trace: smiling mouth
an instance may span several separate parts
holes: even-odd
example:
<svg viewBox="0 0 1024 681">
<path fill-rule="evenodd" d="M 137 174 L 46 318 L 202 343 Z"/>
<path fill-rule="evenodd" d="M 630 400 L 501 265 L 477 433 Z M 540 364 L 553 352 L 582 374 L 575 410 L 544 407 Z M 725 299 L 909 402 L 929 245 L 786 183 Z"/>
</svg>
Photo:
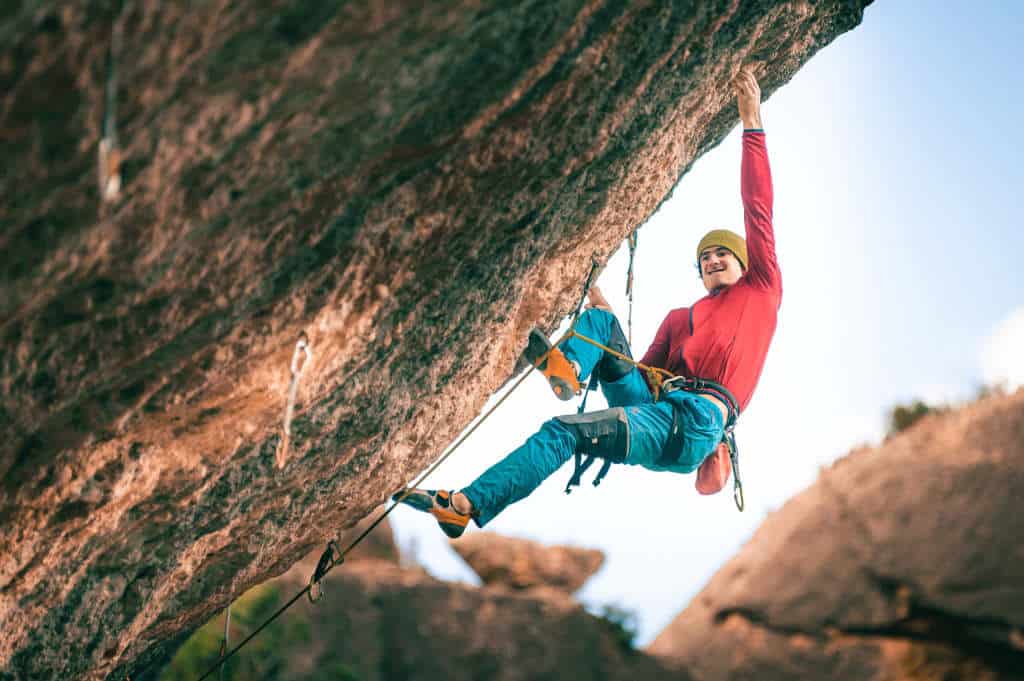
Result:
<svg viewBox="0 0 1024 681">
<path fill-rule="evenodd" d="M 705 272 L 709 275 L 725 271 L 725 268 L 721 268 L 717 269 L 710 269 Z"/>
</svg>

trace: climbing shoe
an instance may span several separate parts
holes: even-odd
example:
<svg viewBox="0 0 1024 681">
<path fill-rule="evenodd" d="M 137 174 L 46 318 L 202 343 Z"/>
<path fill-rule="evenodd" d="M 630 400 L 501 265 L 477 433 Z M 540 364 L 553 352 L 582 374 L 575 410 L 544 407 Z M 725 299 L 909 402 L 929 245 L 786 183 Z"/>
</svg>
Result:
<svg viewBox="0 0 1024 681">
<path fill-rule="evenodd" d="M 457 538 L 461 536 L 466 528 L 471 516 L 457 511 L 451 503 L 452 492 L 444 490 L 427 490 L 415 488 L 407 492 L 404 490 L 393 495 L 392 500 L 406 504 L 420 511 L 429 513 L 434 516 L 442 530 L 451 538 Z"/>
<path fill-rule="evenodd" d="M 529 333 L 528 343 L 523 352 L 523 356 L 529 364 L 537 367 L 548 380 L 551 387 L 557 397 L 564 401 L 571 400 L 581 389 L 574 366 L 566 357 L 559 348 L 553 348 L 546 336 L 536 328 Z M 550 353 L 544 356 L 550 349 Z"/>
</svg>

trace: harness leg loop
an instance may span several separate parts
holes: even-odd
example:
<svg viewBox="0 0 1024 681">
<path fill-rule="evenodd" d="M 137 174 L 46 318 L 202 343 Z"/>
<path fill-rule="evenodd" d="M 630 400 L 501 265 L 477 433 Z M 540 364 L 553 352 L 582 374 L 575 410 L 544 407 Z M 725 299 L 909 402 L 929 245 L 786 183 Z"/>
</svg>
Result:
<svg viewBox="0 0 1024 681">
<path fill-rule="evenodd" d="M 573 432 L 576 444 L 574 455 L 575 470 L 566 488 L 566 493 L 571 493 L 572 487 L 579 486 L 583 474 L 593 463 L 596 458 L 604 459 L 605 463 L 596 479 L 597 484 L 607 473 L 611 463 L 621 463 L 628 457 L 629 445 L 629 427 L 624 408 L 619 407 L 587 413 L 555 417 L 556 420 Z"/>
</svg>

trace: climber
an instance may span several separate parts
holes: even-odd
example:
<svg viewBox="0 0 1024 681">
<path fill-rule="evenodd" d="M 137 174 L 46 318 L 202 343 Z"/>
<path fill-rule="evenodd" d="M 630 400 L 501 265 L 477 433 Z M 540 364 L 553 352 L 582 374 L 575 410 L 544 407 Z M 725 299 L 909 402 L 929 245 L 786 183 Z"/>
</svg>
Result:
<svg viewBox="0 0 1024 681">
<path fill-rule="evenodd" d="M 460 491 L 413 489 L 395 495 L 395 499 L 433 515 L 447 536 L 459 537 L 472 518 L 481 528 L 511 503 L 526 497 L 563 464 L 581 452 L 614 462 L 679 473 L 698 472 L 697 487 L 703 494 L 721 489 L 729 475 L 728 460 L 723 466 L 723 436 L 740 411 L 747 406 L 759 378 L 775 328 L 782 290 L 772 227 L 772 183 L 760 113 L 760 88 L 751 70 L 744 67 L 732 82 L 743 127 L 741 183 L 746 239 L 726 229 L 709 231 L 696 246 L 697 267 L 708 294 L 689 307 L 670 311 L 640 363 L 665 369 L 677 376 L 705 379 L 716 389 L 701 391 L 669 379 L 658 391 L 633 364 L 572 336 L 553 349 L 540 331 L 531 332 L 524 356 L 541 370 L 559 399 L 571 399 L 594 371 L 610 408 L 551 419 L 523 444 Z M 631 358 L 629 347 L 618 321 L 596 286 L 588 291 L 589 306 L 577 321 L 575 331 Z"/>
</svg>

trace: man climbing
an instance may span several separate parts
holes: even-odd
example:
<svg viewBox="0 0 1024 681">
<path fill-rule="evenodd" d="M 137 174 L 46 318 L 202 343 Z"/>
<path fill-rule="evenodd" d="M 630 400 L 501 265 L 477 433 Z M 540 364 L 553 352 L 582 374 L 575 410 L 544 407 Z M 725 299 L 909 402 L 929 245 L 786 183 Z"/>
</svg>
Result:
<svg viewBox="0 0 1024 681">
<path fill-rule="evenodd" d="M 482 527 L 512 503 L 527 496 L 574 455 L 584 454 L 659 471 L 690 473 L 698 470 L 697 488 L 704 494 L 724 487 L 730 469 L 723 440 L 731 436 L 731 425 L 748 403 L 757 384 L 775 328 L 783 288 L 776 258 L 772 222 L 773 191 L 760 112 L 760 88 L 751 70 L 743 69 L 732 83 L 744 129 L 741 182 L 746 239 L 728 230 L 712 230 L 701 239 L 696 249 L 698 270 L 709 294 L 689 307 L 670 311 L 640 363 L 686 378 L 670 380 L 659 386 L 636 367 L 620 325 L 596 286 L 589 291 L 590 305 L 576 323 L 575 332 L 617 352 L 613 354 L 574 336 L 552 349 L 542 333 L 533 331 L 523 355 L 543 372 L 558 398 L 568 401 L 595 372 L 610 408 L 551 419 L 523 444 L 460 491 L 412 489 L 394 498 L 434 516 L 447 536 L 460 537 L 471 518 Z"/>
</svg>

